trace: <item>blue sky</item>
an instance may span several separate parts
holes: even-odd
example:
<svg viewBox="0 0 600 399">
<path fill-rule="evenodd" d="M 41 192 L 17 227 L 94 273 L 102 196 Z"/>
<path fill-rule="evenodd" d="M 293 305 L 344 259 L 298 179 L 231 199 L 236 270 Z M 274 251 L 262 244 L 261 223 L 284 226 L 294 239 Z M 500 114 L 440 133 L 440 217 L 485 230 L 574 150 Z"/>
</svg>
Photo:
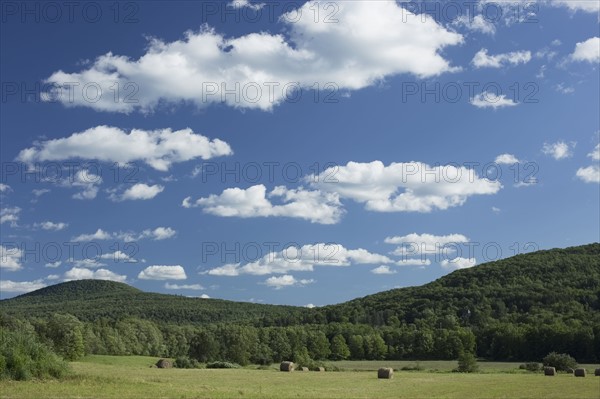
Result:
<svg viewBox="0 0 600 399">
<path fill-rule="evenodd" d="M 462 3 L 328 2 L 135 2 L 75 2 L 72 10 L 62 3 L 4 2 L 2 11 L 1 208 L 0 297 L 6 298 L 69 279 L 100 278 L 122 281 L 147 291 L 267 303 L 320 306 L 397 287 L 421 285 L 457 269 L 532 250 L 585 244 L 600 241 L 599 78 L 600 51 L 598 2 L 535 1 Z"/>
</svg>

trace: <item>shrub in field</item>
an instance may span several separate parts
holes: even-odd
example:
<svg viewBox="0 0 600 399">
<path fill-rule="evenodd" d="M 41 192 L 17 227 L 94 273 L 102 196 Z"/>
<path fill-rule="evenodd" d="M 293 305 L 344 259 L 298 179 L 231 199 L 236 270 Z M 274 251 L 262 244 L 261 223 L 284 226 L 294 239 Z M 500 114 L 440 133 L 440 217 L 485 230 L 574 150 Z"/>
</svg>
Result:
<svg viewBox="0 0 600 399">
<path fill-rule="evenodd" d="M 458 367 L 452 371 L 459 372 L 469 373 L 478 371 L 479 367 L 478 368 L 476 357 L 472 353 L 468 352 L 462 352 L 458 358 Z"/>
<path fill-rule="evenodd" d="M 209 369 L 237 369 L 242 367 L 239 364 L 235 363 L 220 361 L 217 361 L 213 362 L 207 363 L 206 368 Z"/>
<path fill-rule="evenodd" d="M 543 360 L 543 365 L 549 367 L 555 367 L 557 371 L 568 371 L 568 369 L 575 369 L 577 365 L 576 359 L 567 354 L 558 353 L 554 352 L 549 353 Z"/>
<path fill-rule="evenodd" d="M 64 376 L 68 373 L 68 364 L 62 359 L 54 353 L 46 346 L 38 341 L 36 337 L 32 334 L 24 332 L 16 332 L 0 329 L 0 379 L 28 380 L 34 378 L 60 378 Z"/>
<path fill-rule="evenodd" d="M 175 368 L 191 369 L 200 368 L 201 365 L 197 360 L 188 358 L 189 357 L 177 357 L 173 363 Z"/>
<path fill-rule="evenodd" d="M 543 368 L 542 367 L 539 363 L 535 362 L 527 362 L 529 363 L 521 364 L 519 367 L 519 369 L 521 369 L 533 372 L 537 372 L 541 370 Z"/>
</svg>

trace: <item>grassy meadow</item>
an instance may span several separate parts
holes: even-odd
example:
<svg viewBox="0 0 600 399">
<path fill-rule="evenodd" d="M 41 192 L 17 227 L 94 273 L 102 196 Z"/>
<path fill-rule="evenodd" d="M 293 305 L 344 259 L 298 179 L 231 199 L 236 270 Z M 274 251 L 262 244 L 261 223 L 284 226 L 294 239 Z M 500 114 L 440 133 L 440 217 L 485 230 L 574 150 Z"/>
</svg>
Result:
<svg viewBox="0 0 600 399">
<path fill-rule="evenodd" d="M 406 366 L 415 367 L 416 361 L 346 361 L 330 363 L 344 372 L 305 372 L 283 373 L 278 371 L 275 366 L 268 370 L 259 370 L 254 366 L 241 369 L 159 369 L 151 367 L 158 358 L 143 357 L 89 356 L 80 361 L 71 363 L 73 374 L 63 380 L 31 381 L 24 382 L 0 381 L 0 397 L 5 398 L 245 398 L 458 398 L 557 398 L 600 399 L 600 377 L 593 377 L 593 369 L 599 365 L 584 365 L 592 374 L 585 378 L 578 378 L 565 374 L 550 377 L 518 370 L 518 363 L 480 363 L 481 372 L 473 374 L 450 373 L 457 363 L 446 361 L 418 361 L 421 371 L 397 371 L 393 380 L 378 380 L 373 370 L 384 365 L 399 369 Z"/>
</svg>

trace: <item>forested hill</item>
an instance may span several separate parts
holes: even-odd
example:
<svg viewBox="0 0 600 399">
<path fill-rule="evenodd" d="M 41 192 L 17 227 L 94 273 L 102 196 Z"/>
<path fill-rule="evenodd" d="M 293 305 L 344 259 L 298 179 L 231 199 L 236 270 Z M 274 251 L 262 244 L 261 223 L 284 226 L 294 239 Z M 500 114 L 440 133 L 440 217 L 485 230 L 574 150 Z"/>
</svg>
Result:
<svg viewBox="0 0 600 399">
<path fill-rule="evenodd" d="M 348 321 L 375 325 L 389 324 L 390 317 L 396 317 L 403 322 L 412 323 L 416 320 L 449 315 L 460 317 L 467 324 L 481 326 L 493 320 L 504 320 L 516 323 L 570 321 L 577 320 L 586 323 L 594 318 L 600 326 L 600 243 L 562 249 L 545 250 L 516 256 L 466 269 L 458 270 L 426 285 L 392 290 L 353 300 L 342 304 L 321 308 L 329 320 Z"/>
<path fill-rule="evenodd" d="M 476 352 L 478 356 L 498 360 L 538 360 L 553 351 L 568 353 L 580 361 L 600 361 L 600 243 L 583 246 L 535 252 L 456 271 L 426 285 L 393 290 L 335 305 L 312 309 L 288 306 L 265 305 L 147 293 L 121 283 L 92 280 L 66 282 L 0 302 L 0 327 L 18 331 L 32 331 L 64 357 L 75 359 L 84 353 L 166 356 L 191 356 L 200 360 L 226 360 L 244 364 L 251 362 L 267 363 L 290 359 L 301 363 L 311 359 L 454 359 L 462 352 Z"/>
<path fill-rule="evenodd" d="M 268 305 L 212 299 L 194 298 L 172 295 L 144 292 L 123 283 L 100 280 L 80 280 L 62 283 L 44 288 L 10 299 L 0 301 L 0 313 L 18 317 L 43 317 L 56 313 L 68 313 L 83 321 L 92 321 L 101 318 L 116 320 L 132 317 L 164 323 L 191 324 L 200 324 L 221 322 L 244 323 L 253 323 L 260 321 L 276 320 L 280 323 L 291 324 L 300 318 L 308 309 L 289 306 Z"/>
<path fill-rule="evenodd" d="M 596 243 L 577 247 L 541 251 L 520 255 L 454 272 L 426 285 L 392 290 L 353 300 L 345 303 L 313 309 L 234 302 L 214 299 L 204 299 L 143 292 L 126 284 L 99 280 L 85 280 L 62 283 L 10 299 L 0 301 L 0 312 L 19 317 L 44 317 L 53 313 L 69 313 L 84 321 L 105 318 L 115 320 L 132 317 L 161 322 L 184 324 L 199 324 L 219 322 L 230 322 L 263 325 L 320 324 L 332 322 L 345 322 L 369 324 L 374 326 L 404 323 L 414 323 L 418 320 L 438 319 L 447 316 L 459 319 L 463 325 L 482 327 L 499 321 L 519 324 L 568 322 L 576 319 L 586 325 L 595 320 L 600 326 L 600 244 Z"/>
</svg>

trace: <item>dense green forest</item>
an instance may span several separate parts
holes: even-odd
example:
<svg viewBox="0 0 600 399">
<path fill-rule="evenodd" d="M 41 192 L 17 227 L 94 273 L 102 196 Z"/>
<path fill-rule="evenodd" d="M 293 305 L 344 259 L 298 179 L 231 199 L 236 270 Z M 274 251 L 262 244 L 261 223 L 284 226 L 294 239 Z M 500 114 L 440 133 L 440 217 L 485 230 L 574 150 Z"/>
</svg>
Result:
<svg viewBox="0 0 600 399">
<path fill-rule="evenodd" d="M 327 359 L 456 359 L 460 353 L 474 353 L 487 359 L 537 361 L 552 351 L 568 353 L 581 362 L 600 361 L 600 244 L 596 244 L 524 254 L 452 273 L 424 286 L 397 289 L 335 305 L 312 309 L 284 306 L 264 305 L 146 293 L 121 283 L 92 280 L 63 283 L 0 302 L 0 325 L 4 331 L 32 335 L 66 359 L 75 359 L 86 353 L 128 355 L 132 354 L 175 357 L 186 356 L 202 361 L 224 360 L 241 364 L 256 363 L 265 364 L 282 360 L 293 360 L 302 364 Z"/>
</svg>

